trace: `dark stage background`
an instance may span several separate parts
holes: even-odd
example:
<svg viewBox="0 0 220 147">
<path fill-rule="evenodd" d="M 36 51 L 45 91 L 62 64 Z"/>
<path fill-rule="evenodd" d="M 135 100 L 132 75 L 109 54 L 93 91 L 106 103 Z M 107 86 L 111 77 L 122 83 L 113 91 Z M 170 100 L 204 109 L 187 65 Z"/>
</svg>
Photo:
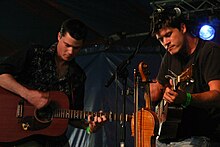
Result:
<svg viewBox="0 0 220 147">
<path fill-rule="evenodd" d="M 118 113 L 122 113 L 123 97 L 120 93 L 123 88 L 122 79 L 120 78 L 112 83 L 109 87 L 105 87 L 106 83 L 115 71 L 117 66 L 120 64 L 130 56 L 132 52 L 120 53 L 119 49 L 120 51 L 129 50 L 125 48 L 116 47 L 118 48 L 111 47 L 110 52 L 109 50 L 90 54 L 78 56 L 77 59 L 78 62 L 83 68 L 86 72 L 87 78 L 85 96 L 85 110 L 96 112 L 102 110 L 105 112 L 116 112 L 116 106 L 118 109 Z M 87 135 L 84 130 L 73 129 L 73 132 L 68 135 L 72 135 L 70 141 L 73 147 L 75 146 L 86 147 L 84 146 L 97 147 L 112 147 L 119 146 L 121 135 L 120 137 L 121 127 L 120 122 L 108 122 L 96 133 L 91 135 Z M 128 86 L 133 93 L 133 73 L 134 69 L 137 69 L 138 64 L 142 61 L 148 64 L 150 73 L 150 79 L 156 78 L 155 77 L 160 64 L 161 59 L 161 55 L 156 52 L 142 53 L 140 52 L 133 58 L 127 68 L 129 74 L 128 81 Z M 131 135 L 130 123 L 126 123 L 126 147 L 134 147 L 134 139 Z M 132 114 L 134 111 L 134 101 L 133 94 L 126 97 L 126 114 Z M 143 108 L 145 106 L 145 102 L 143 96 L 143 90 L 140 86 L 139 91 L 139 108 Z M 117 49 L 117 53 L 113 51 Z M 146 48 L 141 48 L 144 49 L 146 50 Z M 80 137 L 73 137 L 78 136 Z"/>
<path fill-rule="evenodd" d="M 173 0 L 105 0 L 17 0 L 2 0 L 0 4 L 0 58 L 1 60 L 17 51 L 27 47 L 30 43 L 37 43 L 49 46 L 57 41 L 57 34 L 63 21 L 68 18 L 78 18 L 88 26 L 89 30 L 87 40 L 84 47 L 76 59 L 85 71 L 87 76 L 85 96 L 85 110 L 96 112 L 102 110 L 105 112 L 115 112 L 118 107 L 118 113 L 122 113 L 123 98 L 120 93 L 123 88 L 120 78 L 112 83 L 109 87 L 104 87 L 108 80 L 122 62 L 129 57 L 136 48 L 139 41 L 143 39 L 149 31 L 150 27 L 150 18 L 153 8 L 168 6 L 179 6 L 187 12 L 190 19 L 197 19 L 200 23 L 204 22 L 209 23 L 211 22 L 216 29 L 216 36 L 212 41 L 220 43 L 219 27 L 220 3 L 218 0 L 183 0 L 179 1 Z M 84 130 L 75 129 L 70 127 L 68 133 L 70 143 L 72 147 L 115 147 L 119 145 L 120 139 L 120 126 L 119 122 L 107 122 L 97 133 L 90 135 L 86 134 Z M 145 41 L 143 45 L 127 67 L 129 75 L 128 80 L 128 86 L 133 92 L 133 71 L 142 60 L 149 66 L 150 76 L 150 80 L 156 77 L 164 50 L 152 37 Z M 133 138 L 131 136 L 130 123 L 126 123 L 126 147 L 134 147 Z M 126 114 L 132 114 L 133 110 L 133 95 L 126 96 Z M 139 93 L 140 104 L 139 108 L 144 107 L 143 92 L 140 88 Z"/>
</svg>

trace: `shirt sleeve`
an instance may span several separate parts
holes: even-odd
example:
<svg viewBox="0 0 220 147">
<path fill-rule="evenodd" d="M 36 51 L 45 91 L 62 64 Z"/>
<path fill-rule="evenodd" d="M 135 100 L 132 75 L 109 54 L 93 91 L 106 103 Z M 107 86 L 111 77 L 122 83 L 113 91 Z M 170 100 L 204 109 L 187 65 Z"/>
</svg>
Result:
<svg viewBox="0 0 220 147">
<path fill-rule="evenodd" d="M 16 75 L 21 72 L 24 68 L 26 63 L 29 63 L 27 62 L 28 58 L 27 59 L 29 52 L 28 54 L 28 49 L 25 50 L 19 51 L 10 56 L 6 57 L 0 64 L 0 74 L 2 74 L 7 73 L 12 75 Z"/>
<path fill-rule="evenodd" d="M 206 51 L 205 57 L 202 58 L 206 60 L 203 60 L 203 64 L 202 62 L 203 68 L 204 78 L 207 83 L 212 80 L 220 80 L 220 68 L 218 58 L 219 60 L 220 54 L 220 47 L 216 45 L 215 45 L 210 48 L 206 48 L 207 53 Z"/>
</svg>

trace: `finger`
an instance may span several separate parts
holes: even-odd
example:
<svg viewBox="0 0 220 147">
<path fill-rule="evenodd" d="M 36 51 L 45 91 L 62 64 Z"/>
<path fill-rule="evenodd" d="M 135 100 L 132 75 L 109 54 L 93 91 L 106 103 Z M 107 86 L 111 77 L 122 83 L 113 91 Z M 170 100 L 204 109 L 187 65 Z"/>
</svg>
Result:
<svg viewBox="0 0 220 147">
<path fill-rule="evenodd" d="M 43 92 L 42 95 L 43 98 L 48 99 L 49 99 L 50 95 L 50 93 L 48 92 Z"/>
<path fill-rule="evenodd" d="M 169 99 L 168 99 L 165 97 L 163 97 L 164 102 L 169 103 L 170 103 Z"/>
<path fill-rule="evenodd" d="M 163 106 L 166 106 L 168 103 L 164 98 L 163 101 Z"/>
<path fill-rule="evenodd" d="M 165 92 L 163 98 L 163 99 L 169 103 L 173 103 L 171 102 L 173 101 L 171 95 L 167 92 Z"/>
<path fill-rule="evenodd" d="M 91 120 L 91 115 L 87 115 L 89 116 L 87 118 L 89 123 Z"/>
<path fill-rule="evenodd" d="M 107 121 L 107 119 L 105 115 L 100 116 L 102 117 L 102 121 Z"/>
<path fill-rule="evenodd" d="M 170 79 L 169 82 L 172 87 L 174 85 L 173 80 L 174 79 Z"/>
<path fill-rule="evenodd" d="M 95 119 L 95 117 L 93 116 L 91 116 L 91 121 L 94 121 Z"/>
<path fill-rule="evenodd" d="M 97 122 L 98 121 L 98 117 L 96 116 L 92 117 L 91 118 L 92 123 L 93 122 Z"/>
<path fill-rule="evenodd" d="M 52 100 L 48 98 L 49 99 L 44 99 L 45 103 L 44 105 L 46 106 L 50 105 L 50 104 Z"/>
<path fill-rule="evenodd" d="M 100 114 L 100 118 L 101 116 L 102 121 L 106 121 L 107 119 L 105 115 L 101 109 L 99 112 Z"/>
<path fill-rule="evenodd" d="M 172 103 L 172 102 L 173 101 L 168 98 L 163 98 L 167 105 L 168 102 L 169 104 Z M 164 105 L 165 105 L 165 104 L 164 103 Z"/>
<path fill-rule="evenodd" d="M 97 122 L 98 120 L 98 123 L 102 122 L 102 120 L 103 122 L 102 117 L 98 117 Z"/>
<path fill-rule="evenodd" d="M 88 115 L 88 121 L 89 123 L 93 121 L 94 119 L 95 118 L 91 115 Z"/>
</svg>

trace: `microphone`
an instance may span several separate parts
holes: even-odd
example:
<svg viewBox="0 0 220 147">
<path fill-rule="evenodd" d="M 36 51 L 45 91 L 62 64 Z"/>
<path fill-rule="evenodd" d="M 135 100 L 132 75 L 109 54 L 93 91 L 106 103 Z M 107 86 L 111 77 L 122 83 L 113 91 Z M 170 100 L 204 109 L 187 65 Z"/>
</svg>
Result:
<svg viewBox="0 0 220 147">
<path fill-rule="evenodd" d="M 180 8 L 176 7 L 172 9 L 157 9 L 156 8 L 155 13 L 164 15 L 165 17 L 165 15 L 169 16 L 178 17 L 180 16 L 182 12 L 181 12 Z"/>
<path fill-rule="evenodd" d="M 126 32 L 120 32 L 113 34 L 107 37 L 108 42 L 111 44 L 111 43 L 119 41 L 125 39 L 127 34 Z"/>
</svg>

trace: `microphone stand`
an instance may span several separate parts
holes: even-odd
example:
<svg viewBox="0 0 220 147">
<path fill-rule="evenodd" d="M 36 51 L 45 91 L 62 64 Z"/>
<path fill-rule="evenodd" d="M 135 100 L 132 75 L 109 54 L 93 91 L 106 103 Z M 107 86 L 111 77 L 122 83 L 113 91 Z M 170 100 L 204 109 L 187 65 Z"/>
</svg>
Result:
<svg viewBox="0 0 220 147">
<path fill-rule="evenodd" d="M 126 128 L 125 125 L 126 119 L 125 121 L 126 112 L 125 107 L 126 109 L 126 100 L 127 82 L 128 72 L 127 67 L 130 63 L 131 61 L 137 53 L 141 46 L 143 45 L 144 41 L 148 39 L 151 35 L 151 33 L 148 33 L 146 37 L 145 37 L 140 41 L 139 42 L 136 48 L 132 54 L 118 66 L 117 66 L 116 70 L 109 80 L 107 82 L 105 85 L 105 87 L 109 87 L 114 80 L 118 78 L 117 77 L 123 78 L 123 104 L 122 108 L 123 108 L 122 112 L 123 116 L 122 118 L 123 118 L 121 122 L 120 121 L 121 127 L 121 131 L 120 147 L 125 147 Z M 118 107 L 117 105 L 116 108 Z"/>
<path fill-rule="evenodd" d="M 125 122 L 126 122 L 125 118 L 126 114 L 126 99 L 127 83 L 128 72 L 127 68 L 126 68 L 122 76 L 123 80 L 123 93 L 122 91 L 123 98 L 122 113 L 122 120 L 120 120 L 121 130 L 121 136 L 120 143 L 120 147 L 125 147 L 126 130 Z"/>
<path fill-rule="evenodd" d="M 118 74 L 119 76 L 122 75 L 122 74 L 130 63 L 132 58 L 136 55 L 141 46 L 143 45 L 144 41 L 148 39 L 151 35 L 153 31 L 153 29 L 151 29 L 151 31 L 147 33 L 143 33 L 137 34 L 126 35 L 125 39 L 126 38 L 132 37 L 143 36 L 147 36 L 145 37 L 140 41 L 139 41 L 137 46 L 133 53 L 125 60 L 118 66 L 117 66 L 116 70 L 107 82 L 106 81 L 105 87 L 109 87 L 114 80 L 117 79 Z"/>
<path fill-rule="evenodd" d="M 116 70 L 109 80 L 107 82 L 105 86 L 107 87 L 110 86 L 110 85 L 113 81 L 119 77 L 120 78 L 122 78 L 123 84 L 123 98 L 122 115 L 122 120 L 120 120 L 121 130 L 120 137 L 121 135 L 120 142 L 120 147 L 125 147 L 126 128 L 125 125 L 126 119 L 125 121 L 126 111 L 126 98 L 127 84 L 128 72 L 127 67 L 130 63 L 132 58 L 134 57 L 138 50 L 138 47 L 131 55 L 118 66 L 117 66 Z M 116 108 L 116 110 L 118 106 L 117 104 Z M 116 136 L 117 138 L 117 135 Z"/>
</svg>

